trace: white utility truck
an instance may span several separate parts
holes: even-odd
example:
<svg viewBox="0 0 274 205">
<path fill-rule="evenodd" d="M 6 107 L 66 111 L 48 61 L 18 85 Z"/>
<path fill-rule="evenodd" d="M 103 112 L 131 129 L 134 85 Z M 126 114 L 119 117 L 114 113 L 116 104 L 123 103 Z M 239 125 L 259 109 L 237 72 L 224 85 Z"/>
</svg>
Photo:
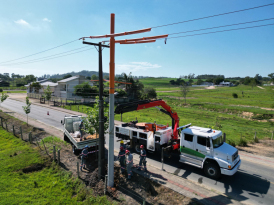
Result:
<svg viewBox="0 0 274 205">
<path fill-rule="evenodd" d="M 80 151 L 87 145 L 95 150 L 98 150 L 99 140 L 99 138 L 96 138 L 96 135 L 89 135 L 84 133 L 84 136 L 82 136 L 82 140 L 81 141 L 79 126 L 82 120 L 84 120 L 85 119 L 81 116 L 73 115 L 69 116 L 65 116 L 63 121 L 62 119 L 60 123 L 64 125 L 63 133 L 64 131 L 64 141 L 70 142 L 72 145 L 72 149 L 75 154 L 79 154 Z"/>
<path fill-rule="evenodd" d="M 154 123 L 138 123 L 138 121 L 133 121 L 129 123 L 124 123 L 115 127 L 115 134 L 119 139 L 128 140 L 136 152 L 140 152 L 139 146 L 143 144 L 148 152 L 155 152 L 163 150 L 169 153 L 173 152 L 180 155 L 180 162 L 188 164 L 203 169 L 206 175 L 215 179 L 219 178 L 221 174 L 227 175 L 231 175 L 235 174 L 241 165 L 241 161 L 236 148 L 226 143 L 221 131 L 212 129 L 193 126 L 190 124 L 179 127 L 179 119 L 176 112 L 171 109 L 163 100 L 156 100 L 154 101 L 141 101 L 125 104 L 121 104 L 116 107 L 115 113 L 120 114 L 131 111 L 143 109 L 151 107 L 156 107 L 161 111 L 169 115 L 172 119 L 172 127 L 161 125 Z M 158 108 L 160 104 L 165 110 Z"/>
</svg>

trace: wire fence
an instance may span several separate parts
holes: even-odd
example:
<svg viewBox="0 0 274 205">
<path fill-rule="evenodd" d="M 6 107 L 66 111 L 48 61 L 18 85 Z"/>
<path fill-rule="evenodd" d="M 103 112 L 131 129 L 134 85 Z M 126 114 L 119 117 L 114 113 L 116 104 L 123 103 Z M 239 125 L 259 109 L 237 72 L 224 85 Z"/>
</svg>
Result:
<svg viewBox="0 0 274 205">
<path fill-rule="evenodd" d="M 61 166 L 62 161 L 75 161 L 71 160 L 72 156 L 68 156 L 61 153 L 60 147 L 52 143 L 48 144 L 44 143 L 42 138 L 41 133 L 46 133 L 42 129 L 37 132 L 35 130 L 40 128 L 34 128 L 30 126 L 28 127 L 11 123 L 9 120 L 0 116 L 0 126 L 5 130 L 11 133 L 16 137 L 21 139 L 24 141 L 37 146 L 40 150 L 45 152 L 51 159 L 51 160 L 56 162 L 58 166 Z M 129 188 L 130 187 L 125 188 L 119 185 L 114 179 L 113 183 L 115 186 L 114 188 L 107 186 L 108 179 L 106 174 L 104 177 L 102 174 L 101 178 L 106 180 L 101 180 L 101 183 L 103 183 L 104 189 L 104 195 L 107 195 L 115 200 L 118 198 L 116 190 L 118 189 L 122 192 L 132 197 L 137 201 L 142 204 L 146 204 L 146 198 L 137 193 Z M 76 167 L 76 171 L 79 179 L 81 174 L 80 169 L 80 164 L 77 160 Z M 90 153 L 96 153 L 96 155 L 98 151 L 96 148 L 95 151 L 91 151 Z"/>
</svg>

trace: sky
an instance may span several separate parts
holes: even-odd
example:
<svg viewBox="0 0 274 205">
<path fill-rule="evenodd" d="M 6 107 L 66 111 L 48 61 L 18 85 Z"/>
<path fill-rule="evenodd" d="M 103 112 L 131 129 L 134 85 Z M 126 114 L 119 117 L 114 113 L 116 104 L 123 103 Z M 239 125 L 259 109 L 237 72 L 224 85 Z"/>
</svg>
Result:
<svg viewBox="0 0 274 205">
<path fill-rule="evenodd" d="M 274 5 L 242 12 L 160 27 L 158 26 L 249 8 L 274 3 L 274 0 L 153 0 L 132 0 L 128 1 L 114 0 L 95 1 L 91 0 L 12 0 L 8 1 L 0 0 L 0 73 L 13 73 L 23 75 L 32 74 L 36 76 L 41 76 L 45 74 L 59 74 L 84 70 L 98 71 L 98 53 L 94 46 L 84 45 L 79 38 L 94 35 L 104 35 L 110 33 L 110 14 L 115 13 L 115 33 L 137 30 L 152 27 L 151 31 L 146 33 L 117 37 L 116 39 L 126 39 L 176 33 L 233 24 L 274 18 Z M 222 74 L 226 77 L 247 76 L 253 77 L 257 74 L 264 76 L 274 72 L 274 25 L 254 28 L 175 38 L 170 37 L 182 36 L 210 32 L 269 24 L 274 24 L 274 19 L 271 20 L 201 31 L 169 35 L 165 45 L 165 40 L 158 40 L 154 43 L 122 45 L 116 43 L 115 50 L 115 74 L 130 73 L 134 76 L 173 77 L 178 77 L 192 73 L 196 75 L 207 74 Z M 109 72 L 109 48 L 104 48 L 103 53 L 103 72 Z M 96 43 L 105 39 L 85 39 L 88 41 Z M 62 44 L 66 45 L 51 49 Z"/>
</svg>

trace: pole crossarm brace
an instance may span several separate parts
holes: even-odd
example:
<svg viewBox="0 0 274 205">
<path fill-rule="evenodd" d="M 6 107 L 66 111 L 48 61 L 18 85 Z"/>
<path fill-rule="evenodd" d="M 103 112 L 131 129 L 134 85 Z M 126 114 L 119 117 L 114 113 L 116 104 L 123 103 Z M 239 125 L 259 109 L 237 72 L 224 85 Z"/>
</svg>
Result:
<svg viewBox="0 0 274 205">
<path fill-rule="evenodd" d="M 144 29 L 138 30 L 126 32 L 113 34 L 108 34 L 104 35 L 96 36 L 83 37 L 78 40 L 82 39 L 89 38 L 95 39 L 93 38 L 104 38 L 113 37 L 120 36 L 129 35 L 141 33 L 147 32 L 151 31 L 151 28 L 148 28 Z"/>
<path fill-rule="evenodd" d="M 98 43 L 95 43 L 83 41 L 83 44 L 87 44 L 96 46 L 100 46 L 99 45 Z M 109 48 L 111 46 L 107 45 L 102 45 L 101 43 L 101 47 L 105 47 Z"/>
<path fill-rule="evenodd" d="M 143 41 L 132 41 L 120 42 L 120 44 L 134 44 L 147 43 L 152 43 L 157 41 L 155 40 L 145 40 Z"/>
<path fill-rule="evenodd" d="M 153 40 L 163 38 L 167 38 L 168 36 L 168 34 L 164 35 L 155 36 L 147 37 L 139 38 L 131 39 L 115 40 L 115 43 L 121 43 L 133 41 L 140 41 L 149 40 Z M 109 40 L 105 41 L 102 41 L 102 43 L 109 42 Z"/>
</svg>

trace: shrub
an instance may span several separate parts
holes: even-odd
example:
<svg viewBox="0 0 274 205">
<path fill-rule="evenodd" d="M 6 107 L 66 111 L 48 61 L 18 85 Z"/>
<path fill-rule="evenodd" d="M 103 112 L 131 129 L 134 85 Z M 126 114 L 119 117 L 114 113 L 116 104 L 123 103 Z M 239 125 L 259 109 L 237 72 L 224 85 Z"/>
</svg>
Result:
<svg viewBox="0 0 274 205">
<path fill-rule="evenodd" d="M 248 146 L 247 145 L 247 141 L 241 137 L 239 142 L 238 145 L 244 147 Z"/>
<path fill-rule="evenodd" d="M 232 146 L 235 147 L 236 147 L 236 145 L 235 141 L 227 139 L 227 143 Z"/>
<path fill-rule="evenodd" d="M 254 141 L 255 143 L 259 143 L 259 139 L 256 137 L 255 136 Z"/>
<path fill-rule="evenodd" d="M 238 98 L 238 97 L 237 93 L 233 93 L 232 95 L 234 98 Z"/>
<path fill-rule="evenodd" d="M 0 88 L 0 92 L 3 92 L 3 90 L 4 89 Z"/>
</svg>

